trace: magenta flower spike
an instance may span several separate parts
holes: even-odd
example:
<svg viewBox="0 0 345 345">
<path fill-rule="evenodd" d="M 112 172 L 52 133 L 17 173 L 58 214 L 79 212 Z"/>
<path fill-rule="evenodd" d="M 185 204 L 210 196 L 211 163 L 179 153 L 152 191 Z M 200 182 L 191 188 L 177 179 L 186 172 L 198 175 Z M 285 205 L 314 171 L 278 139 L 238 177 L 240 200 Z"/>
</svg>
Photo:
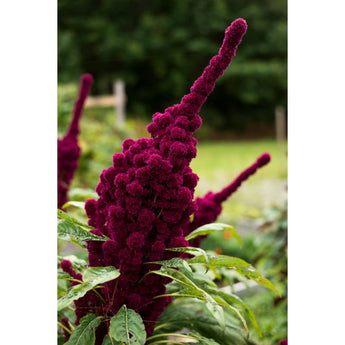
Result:
<svg viewBox="0 0 345 345">
<path fill-rule="evenodd" d="M 222 210 L 222 203 L 228 199 L 241 185 L 245 181 L 251 176 L 255 174 L 257 170 L 270 162 L 271 157 L 268 153 L 264 153 L 258 157 L 256 161 L 237 176 L 233 182 L 219 192 L 218 193 L 208 192 L 203 198 L 196 198 L 197 209 L 194 215 L 193 221 L 184 226 L 184 236 L 187 236 L 191 232 L 201 226 L 214 222 L 220 214 Z M 201 236 L 203 237 L 198 237 L 190 241 L 190 245 L 196 247 L 200 247 L 201 240 L 207 236 Z"/>
<path fill-rule="evenodd" d="M 78 136 L 80 132 L 79 123 L 81 117 L 84 104 L 92 84 L 93 79 L 90 74 L 84 74 L 81 78 L 79 95 L 74 108 L 73 117 L 68 130 L 64 137 L 62 139 L 58 139 L 58 208 L 60 208 L 68 201 L 67 195 L 71 181 L 78 166 L 78 162 L 80 155 L 80 148 L 78 144 Z"/>
<path fill-rule="evenodd" d="M 165 293 L 165 285 L 170 280 L 153 274 L 146 275 L 149 271 L 159 267 L 148 262 L 171 258 L 180 254 L 164 251 L 168 248 L 189 246 L 184 238 L 183 229 L 196 209 L 193 198 L 198 179 L 189 166 L 190 162 L 196 155 L 197 140 L 192 135 L 201 125 L 201 118 L 197 113 L 214 87 L 216 81 L 223 73 L 230 63 L 247 28 L 246 22 L 242 19 L 237 19 L 226 29 L 224 41 L 217 56 L 213 57 L 201 76 L 195 81 L 190 93 L 182 98 L 181 103 L 165 109 L 164 113 L 154 113 L 152 123 L 146 127 L 152 137 L 135 140 L 127 139 L 122 144 L 122 152 L 113 155 L 113 166 L 103 171 L 96 189 L 99 199 L 86 201 L 85 208 L 91 226 L 96 227 L 92 232 L 97 235 L 106 235 L 110 239 L 104 242 L 90 241 L 87 245 L 90 266 L 114 266 L 120 270 L 121 274 L 118 278 L 104 284 L 104 288 L 98 291 L 104 298 L 95 300 L 95 295 L 89 293 L 75 302 L 77 321 L 89 312 L 106 317 L 96 331 L 96 345 L 101 343 L 107 332 L 109 320 L 123 304 L 139 313 L 143 319 L 148 337 L 152 334 L 157 319 L 171 301 L 171 297 L 153 298 Z"/>
</svg>

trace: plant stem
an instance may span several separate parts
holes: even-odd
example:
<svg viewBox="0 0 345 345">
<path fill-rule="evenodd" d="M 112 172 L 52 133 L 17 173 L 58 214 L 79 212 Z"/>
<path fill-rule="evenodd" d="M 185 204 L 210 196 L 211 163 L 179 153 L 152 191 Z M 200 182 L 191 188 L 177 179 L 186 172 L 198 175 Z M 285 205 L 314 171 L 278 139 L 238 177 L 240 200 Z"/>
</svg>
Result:
<svg viewBox="0 0 345 345">
<path fill-rule="evenodd" d="M 151 336 L 152 337 L 147 338 L 147 341 L 150 340 L 160 337 L 167 337 L 169 336 L 178 337 L 190 339 L 199 340 L 199 339 L 193 336 L 186 335 L 182 334 L 174 333 L 166 333 L 162 334 L 159 334 Z"/>
<path fill-rule="evenodd" d="M 57 324 L 67 332 L 70 334 L 73 332 L 65 326 L 60 322 L 58 320 Z"/>
</svg>

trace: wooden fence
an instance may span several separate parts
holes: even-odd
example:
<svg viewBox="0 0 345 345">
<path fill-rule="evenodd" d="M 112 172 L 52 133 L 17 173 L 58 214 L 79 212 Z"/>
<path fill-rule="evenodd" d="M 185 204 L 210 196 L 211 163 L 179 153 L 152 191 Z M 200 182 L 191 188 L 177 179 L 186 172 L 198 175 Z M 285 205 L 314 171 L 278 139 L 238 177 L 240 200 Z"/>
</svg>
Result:
<svg viewBox="0 0 345 345">
<path fill-rule="evenodd" d="M 121 80 L 116 80 L 113 84 L 113 95 L 91 96 L 88 97 L 85 103 L 85 108 L 96 107 L 114 107 L 116 116 L 117 124 L 120 127 L 124 127 L 125 121 L 125 108 L 127 99 L 125 93 L 125 83 Z"/>
</svg>

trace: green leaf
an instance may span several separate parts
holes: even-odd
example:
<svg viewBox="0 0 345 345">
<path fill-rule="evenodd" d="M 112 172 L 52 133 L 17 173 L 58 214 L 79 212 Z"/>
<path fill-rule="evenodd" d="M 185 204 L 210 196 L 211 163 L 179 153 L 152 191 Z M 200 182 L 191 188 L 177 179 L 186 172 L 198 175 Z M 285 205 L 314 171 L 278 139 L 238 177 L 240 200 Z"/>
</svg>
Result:
<svg viewBox="0 0 345 345">
<path fill-rule="evenodd" d="M 221 290 L 212 288 L 210 287 L 204 287 L 204 288 L 212 297 L 217 296 L 221 298 L 230 305 L 232 304 L 236 304 L 240 306 L 247 312 L 248 318 L 252 323 L 260 337 L 262 337 L 262 333 L 260 328 L 257 322 L 255 315 L 251 309 L 237 296 L 232 294 L 227 293 Z"/>
<path fill-rule="evenodd" d="M 228 309 L 233 312 L 238 316 L 242 323 L 246 331 L 249 332 L 246 321 L 245 320 L 241 314 L 238 309 L 232 306 L 221 298 L 214 294 L 215 295 L 211 295 L 214 300 L 215 300 L 217 304 L 222 306 Z"/>
<path fill-rule="evenodd" d="M 71 278 L 69 274 L 64 272 L 60 269 L 58 269 L 58 273 L 57 278 L 59 279 L 66 280 L 70 280 Z"/>
<path fill-rule="evenodd" d="M 92 283 L 95 286 L 114 279 L 118 277 L 120 275 L 120 271 L 114 267 L 112 266 L 108 266 L 104 267 L 89 267 L 83 274 L 83 281 Z"/>
<path fill-rule="evenodd" d="M 63 209 L 67 208 L 71 206 L 84 210 L 85 208 L 85 202 L 81 201 L 69 201 L 65 203 L 62 207 Z"/>
<path fill-rule="evenodd" d="M 64 345 L 95 345 L 95 330 L 99 325 L 101 321 L 96 315 L 92 314 L 88 314 L 81 319 L 79 325 L 75 328 L 70 337 L 68 341 Z"/>
<path fill-rule="evenodd" d="M 158 271 L 150 271 L 148 274 L 152 273 L 168 277 L 174 280 L 179 283 L 187 290 L 188 294 L 193 295 L 194 298 L 200 299 L 206 302 L 206 307 L 209 311 L 219 323 L 224 330 L 225 326 L 225 319 L 223 310 L 209 294 L 200 288 L 190 279 L 182 272 L 165 266 L 164 266 Z"/>
<path fill-rule="evenodd" d="M 260 272 L 255 269 L 252 265 L 241 259 L 234 257 L 223 255 L 209 255 L 209 265 L 212 267 L 226 267 L 232 269 L 263 286 L 269 289 L 275 291 L 279 295 L 281 294 L 268 279 L 264 278 Z M 200 263 L 206 263 L 205 259 L 201 256 L 198 256 L 191 259 L 187 260 L 189 264 Z"/>
<path fill-rule="evenodd" d="M 208 263 L 208 257 L 206 253 L 203 249 L 194 247 L 179 247 L 175 248 L 166 248 L 167 251 L 180 252 L 191 254 L 195 256 L 202 255 L 204 256 L 206 263 L 207 266 L 209 266 Z"/>
<path fill-rule="evenodd" d="M 105 282 L 110 281 L 116 278 L 120 275 L 119 270 L 111 266 L 106 267 L 91 267 L 86 270 L 83 275 L 84 281 L 80 284 L 74 286 L 69 289 L 65 295 L 58 299 L 58 311 L 70 305 L 73 301 L 85 296 L 86 293 L 91 290 L 96 286 Z"/>
<path fill-rule="evenodd" d="M 121 345 L 121 343 L 115 340 L 108 335 L 107 334 L 103 340 L 102 345 Z"/>
<path fill-rule="evenodd" d="M 129 345 L 144 345 L 146 341 L 146 336 L 145 327 L 141 318 L 135 311 L 131 309 L 127 309 L 126 305 L 123 305 L 115 316 L 112 317 L 110 321 L 109 333 L 112 338 L 124 344 Z"/>
<path fill-rule="evenodd" d="M 88 225 L 73 217 L 59 209 L 57 211 L 58 218 L 67 220 L 84 228 L 89 229 L 94 229 L 93 227 Z"/>
<path fill-rule="evenodd" d="M 84 247 L 83 241 L 104 241 L 108 240 L 104 237 L 101 237 L 93 234 L 77 225 L 69 221 L 64 219 L 60 219 L 59 221 L 58 219 L 58 238 L 63 239 L 61 240 L 71 241 L 72 239 L 76 240 L 79 244 L 80 245 Z"/>
<path fill-rule="evenodd" d="M 220 223 L 211 223 L 202 226 L 196 229 L 186 236 L 185 239 L 189 241 L 190 240 L 196 237 L 201 236 L 208 235 L 214 232 L 219 231 L 224 231 L 226 230 L 230 232 L 238 242 L 242 245 L 242 242 L 240 237 L 234 227 L 231 226 L 226 224 Z"/>
<path fill-rule="evenodd" d="M 191 271 L 191 269 L 184 259 L 180 258 L 173 258 L 169 260 L 164 260 L 151 262 L 147 262 L 147 264 L 157 264 L 169 267 L 174 267 L 183 269 L 184 268 Z"/>
<path fill-rule="evenodd" d="M 66 294 L 58 299 L 58 311 L 59 311 L 71 304 L 73 301 L 78 299 L 84 296 L 88 291 L 92 290 L 94 286 L 90 283 L 81 283 L 81 284 L 73 286 L 72 288 L 68 289 Z"/>
<path fill-rule="evenodd" d="M 223 333 L 217 321 L 210 315 L 203 312 L 202 301 L 194 299 L 175 299 L 164 311 L 160 317 L 155 329 L 155 333 L 158 332 L 176 332 L 184 328 L 188 329 L 192 332 L 196 332 L 206 338 L 211 339 L 222 345 L 257 345 L 257 343 L 250 340 L 243 330 L 230 321 L 229 315 L 227 314 L 226 328 Z"/>
<path fill-rule="evenodd" d="M 71 200 L 82 200 L 93 199 L 98 198 L 98 194 L 94 191 L 96 190 L 89 189 L 73 188 L 69 190 L 69 196 Z"/>
</svg>

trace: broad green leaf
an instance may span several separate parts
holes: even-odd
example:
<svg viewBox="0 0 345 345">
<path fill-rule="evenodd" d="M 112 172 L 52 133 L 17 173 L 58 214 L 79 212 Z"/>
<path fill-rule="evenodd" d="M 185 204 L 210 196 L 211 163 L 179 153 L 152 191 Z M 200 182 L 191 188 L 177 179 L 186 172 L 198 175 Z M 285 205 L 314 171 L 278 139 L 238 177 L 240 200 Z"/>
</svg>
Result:
<svg viewBox="0 0 345 345">
<path fill-rule="evenodd" d="M 120 275 L 119 270 L 111 266 L 106 267 L 91 267 L 86 270 L 83 275 L 84 281 L 80 284 L 74 286 L 69 289 L 65 295 L 58 299 L 58 311 L 66 307 L 74 301 L 84 296 L 89 291 L 96 287 L 96 286 L 105 282 L 110 281 L 116 278 Z"/>
<path fill-rule="evenodd" d="M 203 287 L 202 290 L 206 291 L 217 304 L 218 306 L 222 306 L 228 309 L 236 314 L 237 316 L 241 321 L 246 330 L 248 331 L 247 323 L 237 308 L 234 307 L 225 300 L 215 293 L 212 293 L 212 291 L 219 291 L 216 289 L 207 289 Z M 193 290 L 185 290 L 187 289 L 174 293 L 168 293 L 157 297 L 169 296 L 174 297 L 183 297 L 196 298 L 200 299 L 200 295 L 195 293 Z M 225 294 L 226 295 L 227 294 L 223 292 L 223 294 Z"/>
<path fill-rule="evenodd" d="M 121 345 L 121 343 L 112 338 L 108 335 L 107 334 L 103 340 L 102 345 Z"/>
<path fill-rule="evenodd" d="M 232 306 L 221 298 L 220 298 L 216 295 L 211 295 L 214 300 L 215 300 L 217 304 L 226 308 L 233 312 L 238 316 L 242 323 L 246 331 L 248 332 L 248 329 L 247 324 L 245 320 L 241 314 L 238 309 Z"/>
<path fill-rule="evenodd" d="M 242 300 L 242 299 L 235 295 L 227 293 L 221 290 L 212 288 L 210 287 L 204 287 L 204 288 L 212 297 L 217 296 L 221 298 L 226 302 L 229 304 L 227 305 L 235 304 L 241 306 L 247 313 L 249 319 L 252 323 L 260 337 L 262 337 L 262 333 L 255 316 L 253 312 Z"/>
<path fill-rule="evenodd" d="M 81 201 L 69 201 L 65 203 L 62 207 L 63 209 L 67 208 L 71 206 L 73 206 L 77 208 L 82 209 L 84 210 L 85 206 L 85 202 Z"/>
<path fill-rule="evenodd" d="M 174 267 L 183 269 L 184 268 L 191 271 L 191 269 L 188 264 L 184 259 L 180 258 L 173 258 L 169 260 L 164 260 L 151 262 L 147 262 L 147 264 L 157 264 L 169 267 Z"/>
<path fill-rule="evenodd" d="M 93 199 L 98 198 L 98 194 L 94 191 L 96 190 L 89 189 L 73 188 L 69 190 L 69 198 L 72 200 L 82 200 Z"/>
<path fill-rule="evenodd" d="M 245 332 L 234 323 L 231 322 L 228 314 L 227 315 L 226 327 L 223 333 L 217 321 L 210 315 L 203 312 L 202 301 L 194 299 L 178 299 L 174 300 L 164 311 L 160 317 L 155 329 L 155 333 L 159 328 L 159 332 L 176 332 L 184 328 L 188 329 L 192 332 L 196 332 L 204 337 L 208 339 L 212 339 L 217 343 L 223 345 L 257 345 L 257 343 L 250 340 Z"/>
<path fill-rule="evenodd" d="M 221 327 L 222 332 L 224 331 L 226 326 L 225 322 L 225 318 L 224 311 L 218 302 L 212 297 L 208 294 L 204 292 L 204 295 L 206 299 L 206 307 L 211 313 L 214 317 L 219 323 Z"/>
<path fill-rule="evenodd" d="M 89 267 L 83 274 L 83 281 L 92 283 L 95 286 L 114 279 L 118 277 L 120 274 L 119 270 L 112 266 L 107 266 L 105 267 Z"/>
<path fill-rule="evenodd" d="M 110 321 L 109 334 L 112 338 L 116 340 L 121 342 L 121 344 L 130 345 L 144 345 L 146 342 L 146 334 L 145 327 L 141 318 L 135 311 L 131 309 L 127 309 L 126 305 L 123 305 L 115 316 L 112 317 Z"/>
<path fill-rule="evenodd" d="M 63 210 L 58 209 L 57 212 L 58 218 L 66 220 L 72 222 L 70 223 L 76 224 L 84 228 L 89 229 L 94 229 L 93 227 L 88 225 L 89 224 L 84 223 L 77 219 L 71 216 L 65 212 L 61 211 Z"/>
<path fill-rule="evenodd" d="M 152 271 L 148 272 L 160 275 L 171 278 L 185 287 L 189 294 L 192 294 L 194 297 L 205 301 L 206 307 L 209 311 L 219 323 L 224 330 L 225 326 L 225 319 L 223 310 L 215 301 L 209 294 L 200 288 L 190 279 L 182 272 L 175 269 L 164 266 L 158 271 Z"/>
<path fill-rule="evenodd" d="M 96 315 L 92 314 L 88 314 L 81 319 L 79 325 L 75 328 L 70 337 L 68 341 L 64 345 L 95 345 L 95 330 L 99 325 L 101 321 Z"/>
<path fill-rule="evenodd" d="M 166 248 L 167 251 L 180 252 L 181 252 L 194 255 L 194 256 L 203 255 L 205 259 L 207 267 L 208 265 L 208 257 L 206 253 L 203 249 L 194 247 L 179 247 L 175 248 Z"/>
<path fill-rule="evenodd" d="M 58 269 L 58 274 L 57 278 L 59 279 L 68 280 L 71 278 L 69 274 L 64 272 L 60 269 Z"/>
<path fill-rule="evenodd" d="M 94 286 L 90 283 L 82 283 L 77 285 L 76 285 L 67 290 L 67 293 L 63 296 L 58 299 L 58 311 L 59 311 L 71 304 L 73 301 L 85 296 L 86 293 L 94 288 Z"/>
<path fill-rule="evenodd" d="M 58 238 L 69 241 L 74 238 L 77 242 L 92 241 L 106 241 L 105 237 L 98 236 L 93 234 L 77 225 L 69 221 L 64 219 L 60 219 L 59 221 L 58 219 Z"/>
<path fill-rule="evenodd" d="M 190 240 L 196 237 L 201 236 L 208 235 L 214 232 L 219 231 L 224 231 L 226 230 L 230 232 L 238 242 L 242 245 L 242 242 L 240 237 L 234 227 L 231 226 L 226 224 L 220 223 L 211 223 L 202 226 L 196 229 L 186 236 L 185 239 L 189 241 Z"/>
<path fill-rule="evenodd" d="M 252 265 L 241 259 L 229 256 L 223 255 L 209 255 L 209 265 L 212 267 L 226 267 L 232 269 L 263 286 L 274 291 L 279 295 L 281 294 L 268 279 L 264 278 L 260 272 L 255 269 Z M 191 259 L 187 260 L 189 264 L 202 263 L 206 263 L 205 259 L 201 256 L 198 256 Z"/>
</svg>

